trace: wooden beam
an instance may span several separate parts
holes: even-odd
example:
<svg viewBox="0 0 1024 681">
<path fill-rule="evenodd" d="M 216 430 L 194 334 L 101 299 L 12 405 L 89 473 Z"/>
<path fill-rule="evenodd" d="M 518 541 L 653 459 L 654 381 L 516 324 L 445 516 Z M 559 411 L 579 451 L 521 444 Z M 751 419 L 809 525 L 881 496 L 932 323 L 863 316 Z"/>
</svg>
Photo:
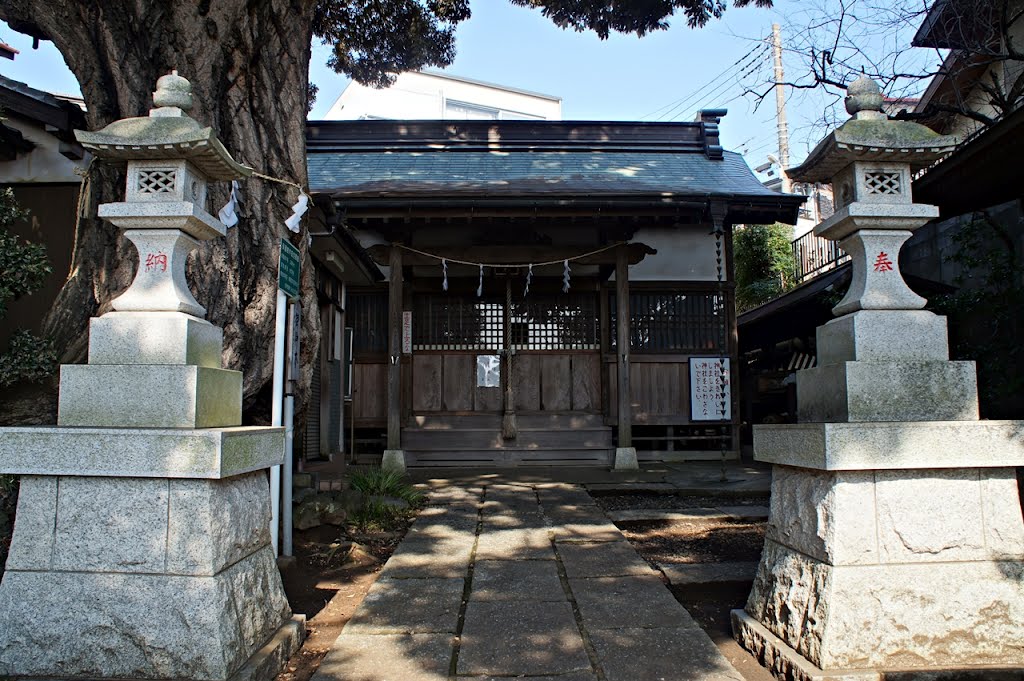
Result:
<svg viewBox="0 0 1024 681">
<path fill-rule="evenodd" d="M 632 426 L 629 361 L 630 349 L 630 311 L 629 302 L 628 255 L 626 247 L 616 248 L 616 291 L 617 367 L 618 429 L 618 448 L 632 448 Z"/>
<path fill-rule="evenodd" d="M 429 249 L 430 254 L 476 263 L 511 264 L 523 264 L 564 260 L 588 251 L 588 247 L 500 246 L 462 246 L 456 245 L 448 249 L 440 247 Z M 587 265 L 616 264 L 618 248 L 613 248 L 586 257 L 573 260 L 574 264 Z M 628 263 L 632 265 L 638 264 L 648 255 L 657 254 L 656 250 L 641 242 L 627 245 L 624 250 Z M 389 265 L 393 246 L 380 244 L 365 249 L 371 258 L 379 265 Z M 439 259 L 399 249 L 405 251 L 402 261 L 405 266 L 433 266 L 439 264 Z"/>
<path fill-rule="evenodd" d="M 401 357 L 403 297 L 402 293 L 403 277 L 403 248 L 391 248 L 389 261 L 390 269 L 389 304 L 389 353 L 387 407 L 387 450 L 401 450 Z"/>
</svg>

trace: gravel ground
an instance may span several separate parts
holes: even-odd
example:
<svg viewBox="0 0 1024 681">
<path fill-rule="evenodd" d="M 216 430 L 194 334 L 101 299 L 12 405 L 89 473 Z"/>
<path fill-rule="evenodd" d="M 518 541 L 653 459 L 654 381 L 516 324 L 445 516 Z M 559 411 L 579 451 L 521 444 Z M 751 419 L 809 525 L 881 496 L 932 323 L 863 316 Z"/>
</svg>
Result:
<svg viewBox="0 0 1024 681">
<path fill-rule="evenodd" d="M 710 508 L 721 506 L 766 505 L 769 498 L 765 495 L 735 496 L 723 497 L 670 494 L 643 492 L 631 492 L 627 493 L 592 493 L 593 498 L 604 511 L 651 509 Z"/>
</svg>

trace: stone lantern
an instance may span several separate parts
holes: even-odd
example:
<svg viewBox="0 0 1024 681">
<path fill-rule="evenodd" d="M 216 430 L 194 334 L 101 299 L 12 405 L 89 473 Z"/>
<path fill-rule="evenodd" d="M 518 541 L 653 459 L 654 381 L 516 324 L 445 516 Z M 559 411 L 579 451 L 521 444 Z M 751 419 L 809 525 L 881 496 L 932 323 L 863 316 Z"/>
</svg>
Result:
<svg viewBox="0 0 1024 681">
<path fill-rule="evenodd" d="M 956 142 L 913 122 L 887 120 L 877 84 L 863 77 L 850 85 L 847 108 L 853 117 L 821 142 L 803 165 L 788 172 L 796 182 L 832 182 L 837 212 L 815 228 L 816 235 L 839 242 L 852 260 L 852 280 L 846 297 L 832 310 L 837 317 L 817 330 L 817 367 L 797 372 L 798 424 L 754 427 L 754 459 L 774 464 L 770 515 L 761 563 L 745 609 L 732 612 L 735 637 L 779 677 L 807 681 L 901 678 L 966 678 L 990 679 L 1000 669 L 1024 670 L 1024 532 L 1014 467 L 1024 465 L 1024 422 L 979 421 L 974 363 L 949 361 L 946 320 L 922 309 L 926 301 L 907 288 L 899 269 L 899 250 L 914 230 L 939 215 L 936 207 L 912 202 L 912 174 L 951 151 Z"/>
<path fill-rule="evenodd" d="M 139 264 L 133 284 L 113 303 L 114 311 L 91 320 L 88 365 L 62 365 L 57 427 L 0 429 L 0 472 L 22 476 L 12 545 L 0 590 L 0 677 L 107 679 L 225 679 L 271 678 L 302 640 L 302 617 L 292 618 L 270 542 L 270 491 L 265 469 L 283 462 L 283 428 L 241 427 L 242 373 L 221 368 L 222 330 L 203 319 L 205 311 L 192 295 L 185 279 L 185 259 L 200 241 L 224 236 L 225 226 L 206 211 L 207 182 L 240 178 L 252 172 L 234 161 L 212 133 L 187 115 L 192 106 L 190 82 L 174 74 L 159 79 L 150 116 L 116 121 L 99 132 L 78 132 L 79 141 L 99 159 L 127 163 L 126 202 L 102 204 L 98 214 L 121 228 L 139 251 Z"/>
</svg>

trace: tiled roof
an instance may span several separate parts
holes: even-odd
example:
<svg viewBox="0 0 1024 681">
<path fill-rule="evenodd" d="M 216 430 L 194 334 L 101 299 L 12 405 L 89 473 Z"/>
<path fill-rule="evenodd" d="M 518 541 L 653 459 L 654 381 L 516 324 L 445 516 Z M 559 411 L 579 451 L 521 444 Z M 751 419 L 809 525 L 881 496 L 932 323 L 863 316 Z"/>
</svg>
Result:
<svg viewBox="0 0 1024 681">
<path fill-rule="evenodd" d="M 340 197 L 456 196 L 515 197 L 544 194 L 624 196 L 718 197 L 781 198 L 779 194 L 766 188 L 757 180 L 740 155 L 726 151 L 722 160 L 712 160 L 702 153 L 639 151 L 463 151 L 459 150 L 346 152 L 309 150 L 308 161 L 310 189 Z"/>
</svg>

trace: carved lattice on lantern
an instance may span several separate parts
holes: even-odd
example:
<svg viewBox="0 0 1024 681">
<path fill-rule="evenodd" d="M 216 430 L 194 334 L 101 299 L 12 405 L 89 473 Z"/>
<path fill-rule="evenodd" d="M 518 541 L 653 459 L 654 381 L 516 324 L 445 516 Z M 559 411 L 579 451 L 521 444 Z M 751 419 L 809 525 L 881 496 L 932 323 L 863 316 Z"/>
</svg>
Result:
<svg viewBox="0 0 1024 681">
<path fill-rule="evenodd" d="M 897 195 L 901 193 L 900 173 L 896 172 L 867 172 L 865 175 L 865 184 L 868 194 L 893 195 Z"/>
<path fill-rule="evenodd" d="M 140 170 L 138 176 L 138 192 L 141 194 L 150 194 L 171 193 L 175 193 L 176 171 L 174 168 L 161 168 L 157 169 Z"/>
</svg>

